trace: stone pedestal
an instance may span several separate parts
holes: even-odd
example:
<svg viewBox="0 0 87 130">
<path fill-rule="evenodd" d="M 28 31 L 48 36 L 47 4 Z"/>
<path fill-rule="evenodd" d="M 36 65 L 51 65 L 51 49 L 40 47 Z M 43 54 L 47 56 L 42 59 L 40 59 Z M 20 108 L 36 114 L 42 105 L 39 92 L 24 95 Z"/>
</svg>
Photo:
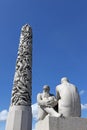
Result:
<svg viewBox="0 0 87 130">
<path fill-rule="evenodd" d="M 6 130 L 32 130 L 32 113 L 31 115 L 32 111 L 31 113 L 31 107 L 29 106 L 30 107 L 26 106 L 14 106 L 10 107 L 7 120 L 6 126 Z"/>
<path fill-rule="evenodd" d="M 36 129 L 34 130 L 87 130 L 87 119 L 85 118 L 74 117 L 64 118 L 50 117 L 46 117 L 45 119 L 36 123 Z"/>
</svg>

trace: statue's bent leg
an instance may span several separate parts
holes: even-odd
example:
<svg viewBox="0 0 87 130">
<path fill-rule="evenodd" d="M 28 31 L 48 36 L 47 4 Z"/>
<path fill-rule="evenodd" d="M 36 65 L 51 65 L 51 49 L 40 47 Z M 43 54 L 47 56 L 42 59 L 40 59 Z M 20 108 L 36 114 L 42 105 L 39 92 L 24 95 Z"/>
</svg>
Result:
<svg viewBox="0 0 87 130">
<path fill-rule="evenodd" d="M 51 116 L 60 117 L 61 115 L 61 114 L 56 112 L 53 108 L 47 107 L 43 109 Z"/>
<path fill-rule="evenodd" d="M 38 109 L 38 120 L 42 120 L 46 117 L 47 113 L 48 112 L 43 111 L 45 110 L 39 106 Z"/>
</svg>

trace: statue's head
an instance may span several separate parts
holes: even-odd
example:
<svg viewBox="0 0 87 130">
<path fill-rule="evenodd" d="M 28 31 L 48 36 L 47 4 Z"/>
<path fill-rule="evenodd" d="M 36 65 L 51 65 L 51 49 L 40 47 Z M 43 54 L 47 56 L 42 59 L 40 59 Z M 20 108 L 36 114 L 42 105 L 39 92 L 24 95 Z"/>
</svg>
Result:
<svg viewBox="0 0 87 130">
<path fill-rule="evenodd" d="M 62 79 L 61 77 L 61 83 L 69 82 L 69 81 L 67 77 L 63 77 Z"/>
<path fill-rule="evenodd" d="M 44 85 L 43 88 L 44 93 L 45 92 L 49 92 L 50 91 L 50 87 L 48 85 Z"/>
<path fill-rule="evenodd" d="M 29 31 L 31 28 L 29 24 L 25 24 L 24 27 L 23 25 L 21 30 L 24 31 L 29 32 Z"/>
</svg>

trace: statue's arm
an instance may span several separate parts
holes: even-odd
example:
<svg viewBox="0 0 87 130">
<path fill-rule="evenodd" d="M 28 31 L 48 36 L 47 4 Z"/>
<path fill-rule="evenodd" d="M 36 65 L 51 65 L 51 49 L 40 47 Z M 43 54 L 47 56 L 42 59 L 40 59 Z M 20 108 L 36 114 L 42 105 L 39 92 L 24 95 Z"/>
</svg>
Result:
<svg viewBox="0 0 87 130">
<path fill-rule="evenodd" d="M 56 96 L 57 102 L 60 98 L 60 96 L 58 88 L 56 86 Z"/>
<path fill-rule="evenodd" d="M 54 100 L 52 101 L 51 106 L 54 107 L 58 104 L 58 102 L 55 96 L 54 95 Z"/>
<path fill-rule="evenodd" d="M 76 103 L 76 112 L 78 117 L 81 117 L 81 102 L 79 93 L 77 87 L 76 87 L 77 99 L 78 99 Z"/>
<path fill-rule="evenodd" d="M 45 106 L 45 101 L 43 101 L 41 93 L 40 92 L 37 96 L 37 101 L 38 105 L 43 106 Z"/>
</svg>

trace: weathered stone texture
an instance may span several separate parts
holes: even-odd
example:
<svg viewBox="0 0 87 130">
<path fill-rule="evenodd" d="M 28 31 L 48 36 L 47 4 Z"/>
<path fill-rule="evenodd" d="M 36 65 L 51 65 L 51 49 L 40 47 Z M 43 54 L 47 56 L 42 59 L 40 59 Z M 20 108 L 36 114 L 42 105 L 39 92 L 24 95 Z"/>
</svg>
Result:
<svg viewBox="0 0 87 130">
<path fill-rule="evenodd" d="M 32 85 L 31 87 L 32 83 L 32 30 L 30 26 L 26 24 L 27 25 L 23 26 L 21 30 L 20 41 L 18 52 L 18 55 L 16 65 L 16 69 L 14 77 L 13 85 L 12 96 L 11 101 L 11 105 L 19 105 L 30 106 L 31 104 L 31 93 L 32 89 L 31 91 Z"/>
<path fill-rule="evenodd" d="M 87 119 L 86 118 L 72 117 L 63 118 L 51 117 L 47 116 L 49 117 L 47 117 L 43 120 L 42 121 L 38 121 L 36 124 L 36 129 L 34 130 L 87 130 Z"/>
<path fill-rule="evenodd" d="M 6 124 L 6 130 L 32 130 L 32 116 L 31 107 L 29 106 L 13 106 L 11 107 L 10 107 L 8 116 Z"/>
</svg>

